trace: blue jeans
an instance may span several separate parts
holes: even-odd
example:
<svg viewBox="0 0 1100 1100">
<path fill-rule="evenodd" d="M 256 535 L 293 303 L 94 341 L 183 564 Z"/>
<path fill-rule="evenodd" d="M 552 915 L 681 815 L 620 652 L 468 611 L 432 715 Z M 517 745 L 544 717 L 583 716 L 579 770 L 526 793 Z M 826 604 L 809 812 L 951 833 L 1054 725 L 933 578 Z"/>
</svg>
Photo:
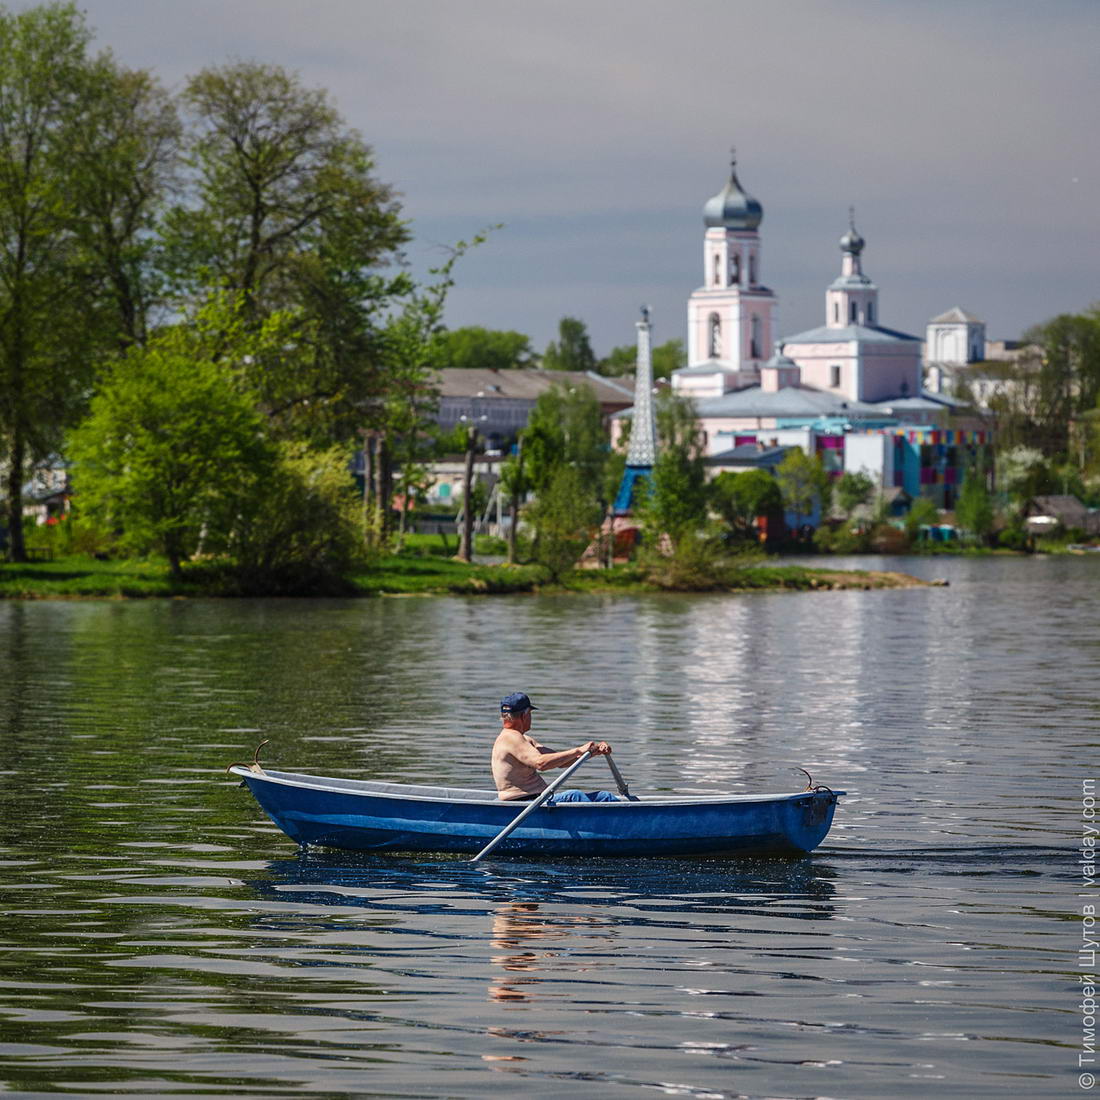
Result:
<svg viewBox="0 0 1100 1100">
<path fill-rule="evenodd" d="M 556 792 L 552 797 L 553 802 L 614 802 L 619 800 L 614 795 L 606 791 L 585 792 L 573 789 Z"/>
</svg>

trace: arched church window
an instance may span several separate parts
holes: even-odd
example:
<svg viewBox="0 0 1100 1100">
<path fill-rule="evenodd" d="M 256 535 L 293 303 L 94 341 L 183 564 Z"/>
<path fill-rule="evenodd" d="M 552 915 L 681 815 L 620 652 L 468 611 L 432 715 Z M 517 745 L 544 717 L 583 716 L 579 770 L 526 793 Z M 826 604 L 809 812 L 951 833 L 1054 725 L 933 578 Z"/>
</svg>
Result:
<svg viewBox="0 0 1100 1100">
<path fill-rule="evenodd" d="M 832 388 L 839 388 L 841 384 L 841 365 L 832 365 L 830 368 L 830 384 Z"/>
<path fill-rule="evenodd" d="M 839 302 L 834 301 L 833 306 L 833 319 L 834 323 L 839 323 Z"/>
<path fill-rule="evenodd" d="M 755 286 L 757 281 L 757 274 L 756 257 L 755 253 L 751 253 L 749 257 L 749 267 L 748 274 L 750 286 Z"/>
<path fill-rule="evenodd" d="M 850 308 L 849 312 L 850 314 L 849 319 L 851 323 L 855 323 L 857 319 L 857 305 L 855 301 L 850 302 Z"/>
<path fill-rule="evenodd" d="M 761 359 L 761 342 L 760 335 L 761 327 L 759 315 L 753 315 L 751 330 L 751 343 L 750 350 L 751 358 L 756 359 Z"/>
<path fill-rule="evenodd" d="M 717 286 L 721 284 L 721 256 L 717 253 L 715 253 L 713 259 L 713 285 Z"/>
<path fill-rule="evenodd" d="M 730 273 L 730 285 L 740 285 L 740 253 L 734 252 L 731 258 Z"/>
<path fill-rule="evenodd" d="M 867 320 L 869 324 L 873 324 L 875 322 L 874 307 L 874 302 L 867 302 Z"/>
<path fill-rule="evenodd" d="M 709 333 L 708 338 L 708 354 L 710 358 L 715 359 L 719 358 L 721 354 L 721 323 L 719 315 L 716 312 L 709 315 L 708 324 Z"/>
</svg>

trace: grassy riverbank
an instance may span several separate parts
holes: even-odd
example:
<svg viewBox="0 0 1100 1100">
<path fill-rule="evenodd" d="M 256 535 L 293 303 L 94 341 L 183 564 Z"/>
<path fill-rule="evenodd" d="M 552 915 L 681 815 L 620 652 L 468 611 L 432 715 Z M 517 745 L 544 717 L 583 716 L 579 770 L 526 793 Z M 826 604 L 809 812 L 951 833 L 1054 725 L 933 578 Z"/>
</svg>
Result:
<svg viewBox="0 0 1100 1100">
<path fill-rule="evenodd" d="M 562 585 L 549 585 L 545 571 L 538 566 L 472 565 L 439 554 L 407 553 L 385 556 L 374 567 L 350 575 L 341 594 L 353 597 L 555 592 L 638 593 L 659 591 L 636 566 L 622 565 L 610 570 L 579 570 Z M 50 561 L 21 564 L 0 564 L 0 598 L 17 599 L 100 598 L 160 598 L 234 595 L 232 589 L 218 573 L 200 566 L 185 570 L 181 580 L 172 579 L 165 562 L 158 560 L 100 561 L 90 557 L 72 556 Z M 863 589 L 909 587 L 924 583 L 903 574 L 872 571 L 849 571 L 755 564 L 738 571 L 722 591 L 845 589 Z"/>
</svg>

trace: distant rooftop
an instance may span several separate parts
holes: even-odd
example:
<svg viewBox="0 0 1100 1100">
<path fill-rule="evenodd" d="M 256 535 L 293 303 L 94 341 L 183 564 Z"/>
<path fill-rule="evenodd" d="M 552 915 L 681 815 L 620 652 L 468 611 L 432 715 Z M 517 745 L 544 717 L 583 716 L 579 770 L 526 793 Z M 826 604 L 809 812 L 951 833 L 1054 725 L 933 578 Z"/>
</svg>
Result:
<svg viewBox="0 0 1100 1100">
<path fill-rule="evenodd" d="M 822 416 L 861 417 L 881 416 L 881 409 L 873 405 L 847 399 L 842 396 L 799 385 L 784 387 L 770 393 L 756 385 L 717 397 L 696 400 L 696 409 L 699 416 L 814 418 Z"/>
<path fill-rule="evenodd" d="M 919 342 L 921 338 L 879 326 L 849 325 L 837 328 L 825 326 L 784 337 L 778 342 L 782 345 L 797 343 L 839 343 L 850 342 L 873 343 L 897 343 L 914 341 Z"/>
<path fill-rule="evenodd" d="M 524 400 L 535 400 L 556 383 L 571 386 L 587 385 L 592 388 L 601 404 L 627 405 L 633 402 L 635 388 L 619 379 L 606 378 L 593 372 L 576 372 L 534 369 L 443 368 L 438 372 L 441 397 L 473 398 L 506 398 Z"/>
<path fill-rule="evenodd" d="M 930 323 L 983 323 L 981 319 L 957 306 L 950 309 L 944 313 L 932 319 Z"/>
</svg>

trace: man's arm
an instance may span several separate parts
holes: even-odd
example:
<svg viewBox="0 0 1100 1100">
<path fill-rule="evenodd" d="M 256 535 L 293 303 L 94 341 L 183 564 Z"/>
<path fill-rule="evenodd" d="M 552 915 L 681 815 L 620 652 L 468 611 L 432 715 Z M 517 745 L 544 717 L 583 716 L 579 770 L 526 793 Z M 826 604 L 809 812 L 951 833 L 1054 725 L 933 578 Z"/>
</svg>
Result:
<svg viewBox="0 0 1100 1100">
<path fill-rule="evenodd" d="M 610 747 L 604 742 L 590 741 L 571 749 L 556 751 L 547 748 L 528 736 L 518 735 L 507 745 L 508 750 L 518 761 L 539 771 L 543 771 L 568 766 L 579 759 L 587 752 L 597 755 L 605 755 L 610 753 Z"/>
</svg>

